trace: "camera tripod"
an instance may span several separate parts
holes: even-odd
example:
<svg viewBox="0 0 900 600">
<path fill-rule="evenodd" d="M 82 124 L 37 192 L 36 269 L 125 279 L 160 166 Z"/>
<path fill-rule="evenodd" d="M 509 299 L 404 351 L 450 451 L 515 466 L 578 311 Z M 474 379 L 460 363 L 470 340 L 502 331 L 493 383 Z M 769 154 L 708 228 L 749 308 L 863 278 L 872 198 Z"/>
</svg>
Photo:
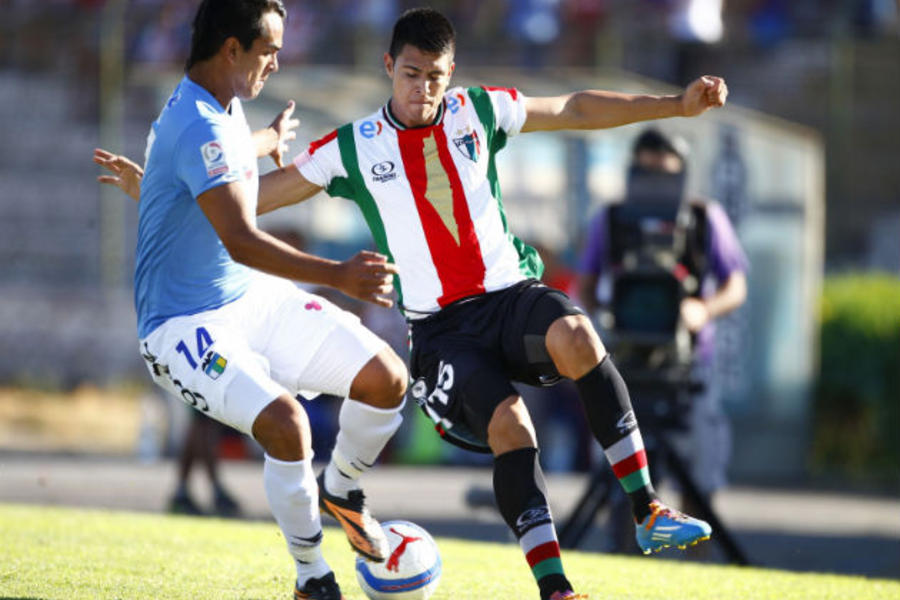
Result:
<svg viewBox="0 0 900 600">
<path fill-rule="evenodd" d="M 635 403 L 635 408 L 640 424 L 646 450 L 653 463 L 662 460 L 679 485 L 686 498 L 698 508 L 698 514 L 693 515 L 708 522 L 713 527 L 713 538 L 720 546 L 730 563 L 741 565 L 749 565 L 748 559 L 692 478 L 684 461 L 667 437 L 667 432 L 678 428 L 679 402 L 683 407 L 699 384 L 680 374 L 666 376 L 659 372 L 644 372 L 627 372 L 626 379 L 634 390 L 654 389 L 662 394 L 647 394 L 647 398 Z M 609 504 L 620 485 L 608 465 L 600 465 L 592 472 L 582 495 L 559 531 L 559 544 L 565 548 L 577 548 L 589 531 L 598 512 Z"/>
</svg>

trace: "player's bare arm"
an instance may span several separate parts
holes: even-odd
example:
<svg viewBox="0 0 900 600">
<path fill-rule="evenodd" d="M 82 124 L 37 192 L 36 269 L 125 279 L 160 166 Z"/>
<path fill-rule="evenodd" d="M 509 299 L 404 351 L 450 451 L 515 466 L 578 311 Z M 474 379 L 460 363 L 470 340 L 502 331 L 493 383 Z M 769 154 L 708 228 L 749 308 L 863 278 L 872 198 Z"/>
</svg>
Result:
<svg viewBox="0 0 900 600">
<path fill-rule="evenodd" d="M 272 171 L 260 177 L 258 199 L 257 214 L 261 215 L 282 207 L 298 203 L 313 196 L 323 189 L 319 186 L 309 181 L 300 173 L 295 165 L 291 164 Z"/>
<path fill-rule="evenodd" d="M 690 84 L 680 95 L 659 95 L 631 94 L 598 90 L 587 90 L 556 97 L 527 97 L 526 102 L 526 121 L 521 131 L 547 131 L 569 129 L 597 129 L 610 128 L 636 122 L 673 117 L 693 117 L 725 104 L 728 91 L 724 79 L 710 76 L 703 76 Z"/>
<path fill-rule="evenodd" d="M 289 165 L 270 172 L 260 177 L 257 214 L 264 214 L 281 207 L 292 205 L 307 199 L 319 192 L 322 188 L 310 182 L 300 174 L 294 165 Z M 107 169 L 110 174 L 97 176 L 97 180 L 102 183 L 115 186 L 138 202 L 140 195 L 140 186 L 144 171 L 138 164 L 124 156 L 111 153 L 103 149 L 95 149 L 93 159 L 95 163 Z"/>
<path fill-rule="evenodd" d="M 296 129 L 300 123 L 298 119 L 292 118 L 295 108 L 295 104 L 292 100 L 287 103 L 287 107 L 279 113 L 268 127 L 253 132 L 253 138 L 257 151 L 257 157 L 271 156 L 277 167 L 283 167 L 283 157 L 288 149 L 288 142 L 296 138 Z"/>
<path fill-rule="evenodd" d="M 746 274 L 741 271 L 735 271 L 725 281 L 712 296 L 703 299 L 692 297 L 685 298 L 680 307 L 680 314 L 689 331 L 696 333 L 702 329 L 708 322 L 725 315 L 740 307 L 745 301 L 747 293 Z"/>
<path fill-rule="evenodd" d="M 213 188 L 197 197 L 198 203 L 233 259 L 252 268 L 284 278 L 329 286 L 338 289 L 352 297 L 383 306 L 391 307 L 393 303 L 389 295 L 393 291 L 392 281 L 397 269 L 382 255 L 364 250 L 347 261 L 339 262 L 304 253 L 259 229 L 255 223 L 255 216 L 244 199 L 241 184 L 231 183 Z"/>
</svg>

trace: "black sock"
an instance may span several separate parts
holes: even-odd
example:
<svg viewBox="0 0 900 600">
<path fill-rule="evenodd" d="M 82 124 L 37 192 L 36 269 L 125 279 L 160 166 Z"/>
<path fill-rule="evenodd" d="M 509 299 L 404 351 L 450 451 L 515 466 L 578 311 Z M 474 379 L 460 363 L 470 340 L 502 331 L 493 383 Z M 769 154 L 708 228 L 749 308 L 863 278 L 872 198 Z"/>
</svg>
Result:
<svg viewBox="0 0 900 600">
<path fill-rule="evenodd" d="M 598 365 L 575 382 L 586 413 L 589 425 L 595 437 L 604 450 L 617 477 L 631 500 L 633 513 L 639 523 L 650 513 L 649 505 L 656 497 L 646 466 L 646 455 L 637 422 L 632 407 L 627 386 L 608 354 Z"/>
<path fill-rule="evenodd" d="M 498 507 L 502 516 L 516 537 L 540 589 L 542 599 L 547 599 L 553 592 L 571 589 L 563 570 L 557 538 L 552 518 L 546 498 L 546 487 L 539 463 L 537 448 L 524 448 L 511 451 L 495 457 L 493 483 Z"/>
</svg>

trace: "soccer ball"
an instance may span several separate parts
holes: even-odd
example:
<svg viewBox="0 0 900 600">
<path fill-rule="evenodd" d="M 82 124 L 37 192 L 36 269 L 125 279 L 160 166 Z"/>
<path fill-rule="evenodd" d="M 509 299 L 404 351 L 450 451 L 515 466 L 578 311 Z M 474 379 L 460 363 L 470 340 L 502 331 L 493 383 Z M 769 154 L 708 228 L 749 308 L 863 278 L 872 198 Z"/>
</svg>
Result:
<svg viewBox="0 0 900 600">
<path fill-rule="evenodd" d="M 390 551 L 389 559 L 379 564 L 357 556 L 356 561 L 356 573 L 358 582 L 367 597 L 373 600 L 425 600 L 430 597 L 437 587 L 441 576 L 442 565 L 437 545 L 427 531 L 415 524 L 407 521 L 397 520 L 383 522 L 381 525 L 389 543 Z"/>
</svg>

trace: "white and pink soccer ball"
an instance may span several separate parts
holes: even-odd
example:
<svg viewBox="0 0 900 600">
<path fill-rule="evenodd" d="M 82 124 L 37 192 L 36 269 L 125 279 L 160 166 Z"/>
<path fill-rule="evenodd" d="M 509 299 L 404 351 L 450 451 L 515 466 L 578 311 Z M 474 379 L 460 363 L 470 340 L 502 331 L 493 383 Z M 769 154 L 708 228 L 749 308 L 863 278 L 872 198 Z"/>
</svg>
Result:
<svg viewBox="0 0 900 600">
<path fill-rule="evenodd" d="M 375 563 L 359 557 L 356 558 L 356 573 L 358 582 L 367 597 L 373 600 L 427 600 L 437 588 L 441 575 L 442 564 L 437 545 L 427 531 L 415 524 L 407 521 L 385 521 L 381 525 L 389 543 L 390 551 L 389 559 L 382 563 Z"/>
</svg>

